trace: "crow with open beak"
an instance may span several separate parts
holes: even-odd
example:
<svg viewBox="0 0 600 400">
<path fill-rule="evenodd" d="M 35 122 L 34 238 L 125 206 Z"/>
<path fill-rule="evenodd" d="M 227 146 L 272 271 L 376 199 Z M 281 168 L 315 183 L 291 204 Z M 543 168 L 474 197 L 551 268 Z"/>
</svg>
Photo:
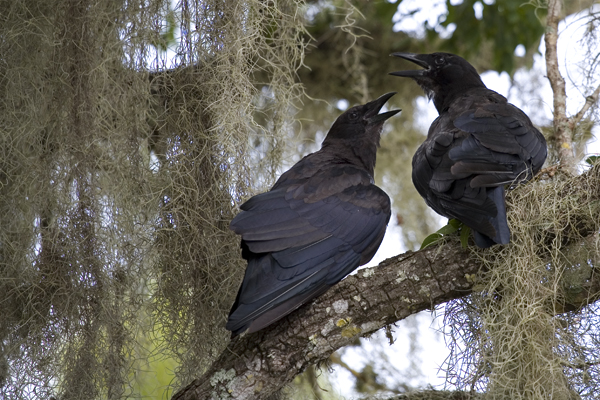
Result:
<svg viewBox="0 0 600 400">
<path fill-rule="evenodd" d="M 235 336 L 245 331 L 254 332 L 266 327 L 322 294 L 359 266 L 369 262 L 381 244 L 390 216 L 390 199 L 379 187 L 375 186 L 373 177 L 377 150 L 384 121 L 401 111 L 378 112 L 395 93 L 388 93 L 371 102 L 348 109 L 333 124 L 319 151 L 308 155 L 283 174 L 268 192 L 254 196 L 240 206 L 242 211 L 231 221 L 230 228 L 241 236 L 242 256 L 248 263 L 244 278 L 225 327 Z"/>
<path fill-rule="evenodd" d="M 504 197 L 505 186 L 528 181 L 540 170 L 547 156 L 546 142 L 540 131 L 534 127 L 527 115 L 521 110 L 508 102 L 505 97 L 486 87 L 474 67 L 461 57 L 448 53 L 419 54 L 405 53 L 391 54 L 416 64 L 423 69 L 392 72 L 391 75 L 411 78 L 421 86 L 440 114 L 430 126 L 427 138 L 418 149 L 413 158 L 412 182 L 428 205 L 441 215 L 458 219 L 473 230 L 476 244 L 483 248 L 498 244 L 507 244 L 510 240 L 510 231 L 507 223 Z"/>
</svg>

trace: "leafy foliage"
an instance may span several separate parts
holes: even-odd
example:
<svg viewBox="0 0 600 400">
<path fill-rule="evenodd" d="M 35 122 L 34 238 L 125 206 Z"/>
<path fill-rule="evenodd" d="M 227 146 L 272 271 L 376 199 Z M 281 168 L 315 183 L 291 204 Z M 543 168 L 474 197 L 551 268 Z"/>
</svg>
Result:
<svg viewBox="0 0 600 400">
<path fill-rule="evenodd" d="M 515 63 L 515 48 L 522 44 L 527 52 L 527 63 L 531 65 L 533 52 L 537 51 L 540 40 L 544 32 L 544 26 L 542 22 L 545 16 L 546 10 L 531 2 L 525 2 L 521 0 L 504 0 L 491 3 L 486 1 L 474 0 L 463 0 L 459 5 L 452 5 L 451 1 L 447 0 L 448 13 L 441 25 L 447 27 L 453 24 L 456 28 L 452 35 L 444 45 L 447 50 L 458 54 L 468 59 L 478 59 L 483 51 L 491 56 L 490 63 L 485 67 L 500 71 L 505 71 L 512 74 L 520 63 Z M 479 18 L 475 15 L 475 7 L 481 8 L 482 12 Z M 430 30 L 430 37 L 436 35 Z"/>
</svg>

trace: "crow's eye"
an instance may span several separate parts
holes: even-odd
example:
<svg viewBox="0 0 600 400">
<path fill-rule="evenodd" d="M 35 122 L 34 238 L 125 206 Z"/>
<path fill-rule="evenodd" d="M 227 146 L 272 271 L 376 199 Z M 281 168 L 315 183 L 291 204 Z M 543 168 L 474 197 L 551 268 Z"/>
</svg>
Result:
<svg viewBox="0 0 600 400">
<path fill-rule="evenodd" d="M 440 56 L 439 56 L 435 58 L 434 61 L 436 65 L 443 65 L 445 62 L 444 58 Z"/>
<path fill-rule="evenodd" d="M 358 113 L 356 112 L 350 112 L 348 115 L 349 119 L 352 121 L 356 120 L 357 118 L 358 120 Z"/>
</svg>

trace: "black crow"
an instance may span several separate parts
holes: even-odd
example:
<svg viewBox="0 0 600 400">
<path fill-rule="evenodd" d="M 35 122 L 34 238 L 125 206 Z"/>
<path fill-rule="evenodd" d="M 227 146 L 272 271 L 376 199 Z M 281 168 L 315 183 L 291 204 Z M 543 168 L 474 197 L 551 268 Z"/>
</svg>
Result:
<svg viewBox="0 0 600 400">
<path fill-rule="evenodd" d="M 429 206 L 443 216 L 458 219 L 473 230 L 476 244 L 483 248 L 498 244 L 507 244 L 510 240 L 510 232 L 507 224 L 504 197 L 504 185 L 511 185 L 529 180 L 540 170 L 547 156 L 546 142 L 540 131 L 534 127 L 526 114 L 513 105 L 508 103 L 506 98 L 486 87 L 474 67 L 461 57 L 447 53 L 420 54 L 404 53 L 391 54 L 412 62 L 425 69 L 391 72 L 396 76 L 413 78 L 433 102 L 439 114 L 430 127 L 427 138 L 414 155 L 412 177 L 414 185 Z"/>
<path fill-rule="evenodd" d="M 319 151 L 306 156 L 280 177 L 270 191 L 254 196 L 240 206 L 241 212 L 232 220 L 230 228 L 242 237 L 242 255 L 248 262 L 244 278 L 230 313 L 226 328 L 231 331 L 233 337 L 245 331 L 255 332 L 273 323 L 326 291 L 359 266 L 371 260 L 381 243 L 390 217 L 390 199 L 379 187 L 375 186 L 373 177 L 377 150 L 384 121 L 401 111 L 396 110 L 379 114 L 380 108 L 396 93 L 388 93 L 371 102 L 348 109 L 333 124 Z"/>
</svg>

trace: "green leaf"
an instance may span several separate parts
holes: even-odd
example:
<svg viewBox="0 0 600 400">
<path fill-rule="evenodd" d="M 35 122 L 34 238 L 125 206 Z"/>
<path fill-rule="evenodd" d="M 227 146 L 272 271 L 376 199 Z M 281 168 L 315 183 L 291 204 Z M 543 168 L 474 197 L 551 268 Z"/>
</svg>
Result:
<svg viewBox="0 0 600 400">
<path fill-rule="evenodd" d="M 427 236 L 422 243 L 420 250 L 421 250 L 433 244 L 443 237 L 444 236 L 438 233 L 434 233 Z"/>
<path fill-rule="evenodd" d="M 448 235 L 453 233 L 457 231 L 458 229 L 458 227 L 453 224 L 450 221 L 448 224 L 439 229 L 436 233 L 443 235 Z"/>
<path fill-rule="evenodd" d="M 463 231 L 466 228 L 463 223 L 456 219 L 450 219 L 447 225 L 444 226 L 434 233 L 427 236 L 424 240 L 420 248 L 423 249 L 436 242 L 445 236 L 452 234 L 456 232 L 463 227 Z M 467 238 L 470 231 L 470 229 L 467 233 Z M 462 232 L 461 235 L 462 238 Z"/>
<path fill-rule="evenodd" d="M 469 227 L 463 224 L 460 235 L 460 238 L 461 244 L 463 248 L 467 248 L 468 244 L 468 241 L 471 230 Z"/>
<path fill-rule="evenodd" d="M 590 156 L 585 160 L 588 164 L 593 165 L 600 160 L 600 155 L 593 155 L 591 156 Z"/>
<path fill-rule="evenodd" d="M 449 220 L 448 225 L 454 226 L 456 230 L 457 230 L 464 226 L 464 224 L 460 221 L 458 219 L 454 219 L 454 218 Z"/>
</svg>

